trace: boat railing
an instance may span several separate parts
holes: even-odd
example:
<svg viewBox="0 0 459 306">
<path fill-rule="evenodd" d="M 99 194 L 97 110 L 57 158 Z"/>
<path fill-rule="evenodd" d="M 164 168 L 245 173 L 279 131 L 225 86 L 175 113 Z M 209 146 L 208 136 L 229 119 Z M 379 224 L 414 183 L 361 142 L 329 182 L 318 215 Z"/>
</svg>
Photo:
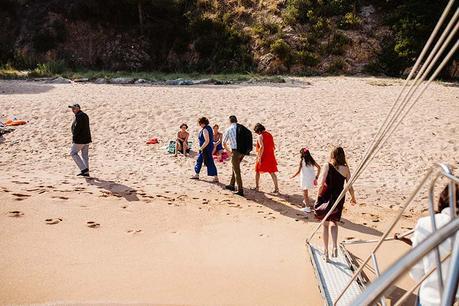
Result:
<svg viewBox="0 0 459 306">
<path fill-rule="evenodd" d="M 372 260 L 374 270 L 377 277 L 369 286 L 355 301 L 352 305 L 369 305 L 379 303 L 384 306 L 385 305 L 383 293 L 399 278 L 406 273 L 412 266 L 430 252 L 434 250 L 435 258 L 435 267 L 430 271 L 408 291 L 401 298 L 396 305 L 400 305 L 411 293 L 419 287 L 423 280 L 433 273 L 437 273 L 438 277 L 440 292 L 442 299 L 442 305 L 451 305 L 449 304 L 443 304 L 443 301 L 454 301 L 456 291 L 459 277 L 459 239 L 451 239 L 453 252 L 444 258 L 440 257 L 439 247 L 442 242 L 449 237 L 454 236 L 459 229 L 459 220 L 456 207 L 456 184 L 459 184 L 459 178 L 453 175 L 452 167 L 445 164 L 436 164 L 430 168 L 403 205 L 395 218 L 388 228 L 378 240 L 356 241 L 342 242 L 346 244 L 375 242 L 377 243 L 368 256 L 355 271 L 352 277 L 347 283 L 334 302 L 335 306 L 354 281 L 361 278 L 363 268 Z M 432 224 L 432 228 L 433 234 L 427 239 L 410 251 L 385 271 L 384 273 L 380 274 L 376 255 L 376 252 L 384 241 L 393 240 L 394 238 L 387 237 L 401 218 L 406 209 L 427 182 L 430 177 L 432 179 L 429 187 L 428 204 L 428 209 Z M 435 220 L 434 197 L 434 188 L 437 181 L 441 177 L 448 179 L 448 187 L 450 206 L 452 209 L 452 219 L 447 225 L 438 229 Z M 441 263 L 451 256 L 452 263 L 445 284 L 443 284 L 443 272 Z M 407 236 L 413 232 L 412 230 L 398 236 L 401 237 Z"/>
</svg>

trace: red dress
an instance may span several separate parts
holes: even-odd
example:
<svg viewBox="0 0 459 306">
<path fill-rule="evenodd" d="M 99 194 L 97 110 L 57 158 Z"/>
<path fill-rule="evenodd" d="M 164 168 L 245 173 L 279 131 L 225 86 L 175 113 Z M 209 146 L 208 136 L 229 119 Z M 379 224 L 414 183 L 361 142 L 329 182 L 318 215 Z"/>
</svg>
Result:
<svg viewBox="0 0 459 306">
<path fill-rule="evenodd" d="M 263 173 L 273 173 L 278 171 L 277 167 L 277 163 L 274 152 L 275 147 L 272 135 L 268 131 L 263 131 L 261 135 L 263 140 L 264 148 L 263 153 L 261 157 L 261 161 L 256 163 L 255 168 L 256 172 Z M 260 145 L 257 140 L 256 148 L 257 152 L 260 150 Z"/>
</svg>

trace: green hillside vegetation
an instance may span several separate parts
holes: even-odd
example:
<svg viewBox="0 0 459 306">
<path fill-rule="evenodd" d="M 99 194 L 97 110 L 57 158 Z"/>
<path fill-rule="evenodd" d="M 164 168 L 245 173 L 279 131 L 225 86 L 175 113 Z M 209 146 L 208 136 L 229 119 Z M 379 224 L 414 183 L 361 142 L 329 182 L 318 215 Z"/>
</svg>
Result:
<svg viewBox="0 0 459 306">
<path fill-rule="evenodd" d="M 79 72 L 79 75 L 125 71 L 131 72 L 154 71 L 160 73 L 245 73 L 310 75 L 367 73 L 399 76 L 412 65 L 446 4 L 444 0 L 436 2 L 425 0 L 382 0 L 368 1 L 346 0 L 121 0 L 95 1 L 91 0 L 4 0 L 0 2 L 0 25 L 5 30 L 0 33 L 0 61 L 3 76 L 21 75 L 15 70 L 29 70 L 31 76 L 64 75 Z M 455 62 L 453 61 L 444 74 L 455 75 Z"/>
</svg>

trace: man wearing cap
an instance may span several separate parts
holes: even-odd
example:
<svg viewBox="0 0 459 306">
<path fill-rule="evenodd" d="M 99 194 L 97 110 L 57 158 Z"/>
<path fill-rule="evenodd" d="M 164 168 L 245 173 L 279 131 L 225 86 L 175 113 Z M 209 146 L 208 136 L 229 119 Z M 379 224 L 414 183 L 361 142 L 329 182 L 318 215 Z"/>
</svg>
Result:
<svg viewBox="0 0 459 306">
<path fill-rule="evenodd" d="M 89 118 L 86 113 L 82 112 L 79 104 L 74 104 L 69 106 L 72 110 L 75 115 L 75 119 L 72 124 L 71 128 L 73 137 L 73 144 L 71 149 L 70 154 L 75 162 L 79 168 L 81 172 L 76 176 L 82 176 L 89 177 L 89 157 L 88 153 L 89 149 L 89 143 L 92 143 L 89 122 Z M 81 150 L 81 158 L 79 153 Z"/>
</svg>

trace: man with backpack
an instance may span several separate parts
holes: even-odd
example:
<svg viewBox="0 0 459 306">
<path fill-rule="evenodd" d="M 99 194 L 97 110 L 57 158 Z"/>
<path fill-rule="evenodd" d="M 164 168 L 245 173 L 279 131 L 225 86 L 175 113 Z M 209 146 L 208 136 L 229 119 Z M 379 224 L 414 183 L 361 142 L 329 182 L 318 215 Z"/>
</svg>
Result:
<svg viewBox="0 0 459 306">
<path fill-rule="evenodd" d="M 236 191 L 235 184 L 236 182 L 238 187 L 236 194 L 241 196 L 245 196 L 244 195 L 241 172 L 240 165 L 245 155 L 249 155 L 252 150 L 253 145 L 252 132 L 244 126 L 237 123 L 237 119 L 235 115 L 229 116 L 230 126 L 225 132 L 222 142 L 225 148 L 228 152 L 232 152 L 231 156 L 232 170 L 232 175 L 230 183 L 225 188 L 232 191 Z"/>
</svg>

